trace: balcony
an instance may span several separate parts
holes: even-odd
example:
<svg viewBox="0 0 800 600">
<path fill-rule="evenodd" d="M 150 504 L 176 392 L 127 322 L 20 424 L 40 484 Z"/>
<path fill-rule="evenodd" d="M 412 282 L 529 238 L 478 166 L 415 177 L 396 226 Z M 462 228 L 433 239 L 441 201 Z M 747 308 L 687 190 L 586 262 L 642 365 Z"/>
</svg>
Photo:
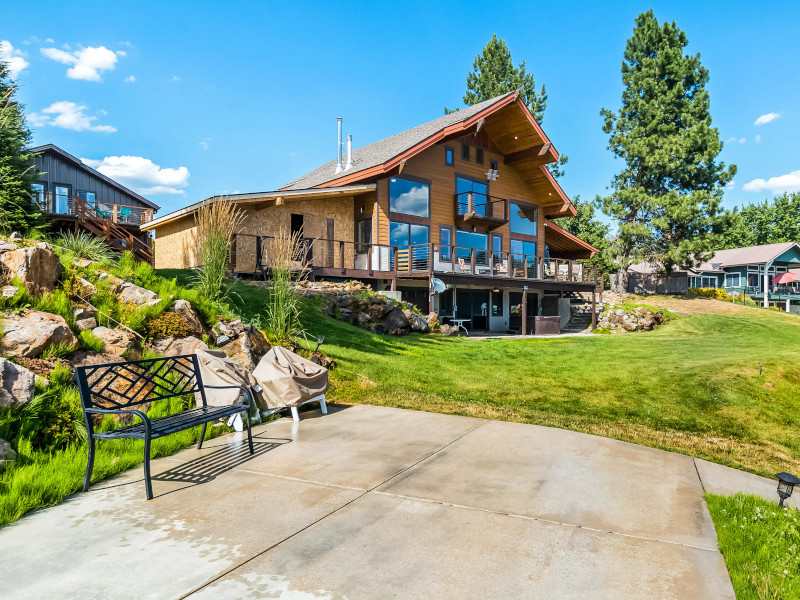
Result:
<svg viewBox="0 0 800 600">
<path fill-rule="evenodd" d="M 506 199 L 470 191 L 454 194 L 455 204 L 455 220 L 457 226 L 484 227 L 490 230 L 495 229 L 508 222 L 508 200 Z"/>
<path fill-rule="evenodd" d="M 145 207 L 111 204 L 98 201 L 93 204 L 86 204 L 99 218 L 108 219 L 115 223 L 122 225 L 138 226 L 153 220 L 153 209 Z M 45 214 L 55 217 L 78 217 L 76 210 L 76 197 L 55 196 L 51 191 L 40 195 L 36 199 L 36 203 Z"/>
<path fill-rule="evenodd" d="M 481 250 L 451 245 L 420 244 L 405 248 L 387 245 L 367 244 L 325 239 L 305 239 L 303 253 L 308 267 L 321 276 L 379 278 L 422 278 L 444 275 L 486 279 L 488 286 L 499 280 L 518 280 L 521 286 L 528 281 L 558 282 L 599 286 L 603 277 L 594 266 L 581 261 Z M 238 235 L 233 244 L 230 259 L 233 270 L 240 272 L 263 272 L 270 267 L 270 236 Z"/>
</svg>

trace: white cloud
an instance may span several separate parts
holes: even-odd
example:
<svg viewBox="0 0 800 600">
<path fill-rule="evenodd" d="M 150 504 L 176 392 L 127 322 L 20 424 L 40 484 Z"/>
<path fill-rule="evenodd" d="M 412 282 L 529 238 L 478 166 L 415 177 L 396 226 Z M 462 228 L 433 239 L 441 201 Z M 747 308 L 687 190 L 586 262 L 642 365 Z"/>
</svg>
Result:
<svg viewBox="0 0 800 600">
<path fill-rule="evenodd" d="M 51 44 L 55 43 L 54 39 L 52 38 L 48 38 L 44 41 L 47 43 Z"/>
<path fill-rule="evenodd" d="M 94 168 L 103 174 L 144 195 L 172 194 L 177 195 L 185 194 L 185 190 L 179 189 L 188 186 L 189 170 L 183 166 L 177 168 L 163 168 L 146 158 L 137 156 L 110 156 L 100 160 L 81 158 L 82 162 Z"/>
<path fill-rule="evenodd" d="M 728 190 L 733 190 L 735 187 L 735 180 L 732 180 L 724 187 Z"/>
<path fill-rule="evenodd" d="M 29 117 L 33 125 L 39 127 L 50 126 L 79 131 L 89 131 L 111 133 L 117 131 L 115 127 L 107 125 L 94 124 L 98 117 L 86 114 L 87 106 L 67 101 L 58 101 L 38 113 L 31 113 Z"/>
<path fill-rule="evenodd" d="M 795 192 L 800 191 L 800 169 L 777 177 L 772 177 L 767 180 L 757 178 L 745 184 L 742 189 L 745 191 L 759 192 L 765 190 L 769 190 L 773 193 Z"/>
<path fill-rule="evenodd" d="M 123 81 L 127 83 L 132 83 L 136 81 L 136 80 L 135 76 L 131 74 L 132 75 L 125 77 Z"/>
<path fill-rule="evenodd" d="M 781 113 L 772 112 L 761 115 L 755 120 L 754 125 L 760 125 L 769 123 L 781 117 Z"/>
<path fill-rule="evenodd" d="M 67 78 L 91 81 L 102 81 L 100 72 L 114 69 L 118 58 L 117 53 L 103 46 L 98 47 L 88 47 L 73 51 L 67 51 L 54 48 L 42 48 L 41 53 L 46 57 L 64 64 L 72 65 L 67 71 Z"/>
<path fill-rule="evenodd" d="M 181 80 L 181 78 L 176 75 L 174 76 L 173 76 L 171 80 L 172 82 L 176 82 Z"/>
<path fill-rule="evenodd" d="M 755 138 L 755 143 L 760 143 L 761 141 L 761 135 L 759 134 L 757 134 Z"/>
<path fill-rule="evenodd" d="M 726 141 L 726 143 L 731 144 L 729 143 L 734 143 L 739 139 L 735 136 L 730 136 Z"/>
<path fill-rule="evenodd" d="M 204 137 L 199 143 L 199 144 L 204 150 L 208 150 L 210 148 L 210 144 L 213 140 L 213 139 L 209 137 Z"/>
<path fill-rule="evenodd" d="M 29 62 L 23 57 L 25 56 L 23 52 L 14 48 L 12 44 L 6 40 L 0 40 L 0 58 L 7 64 L 11 77 L 15 79 L 20 72 L 29 66 Z"/>
<path fill-rule="evenodd" d="M 746 142 L 746 138 L 742 137 L 744 138 L 740 138 L 738 141 L 739 144 L 744 144 Z"/>
</svg>

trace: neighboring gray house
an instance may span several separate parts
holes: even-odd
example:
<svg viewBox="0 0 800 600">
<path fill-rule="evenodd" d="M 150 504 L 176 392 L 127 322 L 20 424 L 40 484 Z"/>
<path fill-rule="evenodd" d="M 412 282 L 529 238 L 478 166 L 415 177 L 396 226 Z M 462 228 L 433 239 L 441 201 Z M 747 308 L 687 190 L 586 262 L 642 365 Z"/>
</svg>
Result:
<svg viewBox="0 0 800 600">
<path fill-rule="evenodd" d="M 30 149 L 35 156 L 34 163 L 37 179 L 33 185 L 34 199 L 51 221 L 56 230 L 70 229 L 76 231 L 83 229 L 105 239 L 118 250 L 129 249 L 141 255 L 139 259 L 146 260 L 149 249 L 147 234 L 141 231 L 141 226 L 153 220 L 154 214 L 160 207 L 147 199 L 94 169 L 55 145 L 49 144 Z"/>
</svg>

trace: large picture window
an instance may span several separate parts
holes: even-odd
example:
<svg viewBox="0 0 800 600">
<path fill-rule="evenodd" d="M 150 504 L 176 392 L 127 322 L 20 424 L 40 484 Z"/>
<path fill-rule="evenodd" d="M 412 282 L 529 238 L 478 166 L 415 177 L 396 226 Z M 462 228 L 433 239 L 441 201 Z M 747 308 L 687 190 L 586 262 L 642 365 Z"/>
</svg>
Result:
<svg viewBox="0 0 800 600">
<path fill-rule="evenodd" d="M 511 202 L 509 207 L 510 217 L 510 229 L 511 233 L 533 236 L 537 236 L 537 228 L 538 208 L 526 205 L 521 205 Z"/>
<path fill-rule="evenodd" d="M 429 209 L 430 189 L 428 184 L 395 177 L 391 177 L 389 182 L 390 212 L 400 214 L 425 218 L 429 218 L 430 213 Z"/>
<path fill-rule="evenodd" d="M 392 221 L 390 225 L 390 245 L 397 247 L 396 255 L 397 269 L 401 271 L 408 271 L 413 257 L 413 269 L 427 269 L 428 249 L 428 226 Z"/>
</svg>

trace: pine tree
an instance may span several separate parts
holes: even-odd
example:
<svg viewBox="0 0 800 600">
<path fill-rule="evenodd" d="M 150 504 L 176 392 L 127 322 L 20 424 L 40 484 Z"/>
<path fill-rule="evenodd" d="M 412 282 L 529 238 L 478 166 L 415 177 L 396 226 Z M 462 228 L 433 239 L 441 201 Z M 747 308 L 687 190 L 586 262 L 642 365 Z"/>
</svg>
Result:
<svg viewBox="0 0 800 600">
<path fill-rule="evenodd" d="M 542 123 L 547 103 L 547 93 L 544 85 L 537 91 L 533 73 L 527 73 L 525 61 L 520 62 L 519 67 L 515 67 L 510 52 L 503 39 L 494 34 L 492 38 L 475 58 L 473 64 L 473 71 L 467 75 L 467 88 L 463 100 L 466 105 L 470 106 L 512 91 L 520 90 L 520 96 L 538 123 Z M 547 165 L 554 178 L 564 175 L 563 167 L 568 161 L 567 155 L 561 155 L 558 163 Z M 445 108 L 445 115 L 460 110 Z"/>
<path fill-rule="evenodd" d="M 660 25 L 651 10 L 638 15 L 632 37 L 627 41 L 622 68 L 623 91 L 621 108 L 617 113 L 604 109 L 600 112 L 605 119 L 603 129 L 610 137 L 608 148 L 624 162 L 624 168 L 612 181 L 612 194 L 599 200 L 603 212 L 617 221 L 618 231 L 609 249 L 609 255 L 618 270 L 617 287 L 627 286 L 627 266 L 642 260 L 662 265 L 668 273 L 676 267 L 696 265 L 707 257 L 728 221 L 720 206 L 724 188 L 736 172 L 736 168 L 717 161 L 722 145 L 718 131 L 711 126 L 709 94 L 706 88 L 709 78 L 708 70 L 700 64 L 700 55 L 684 55 L 684 48 L 688 45 L 687 35 L 673 22 Z"/>
<path fill-rule="evenodd" d="M 609 226 L 601 222 L 595 218 L 595 208 L 592 202 L 582 201 L 580 196 L 575 196 L 571 201 L 576 210 L 576 216 L 557 220 L 557 225 L 597 248 L 599 252 L 594 257 L 591 262 L 596 265 L 599 271 L 606 273 L 611 272 L 612 266 L 607 257 L 606 252 L 609 242 Z"/>
<path fill-rule="evenodd" d="M 36 177 L 32 164 L 34 156 L 26 150 L 32 136 L 26 125 L 22 107 L 15 99 L 16 86 L 12 80 L 6 64 L 0 59 L 0 229 L 7 232 L 14 231 L 25 233 L 32 229 L 43 225 L 42 214 L 33 200 L 32 185 Z"/>
</svg>

